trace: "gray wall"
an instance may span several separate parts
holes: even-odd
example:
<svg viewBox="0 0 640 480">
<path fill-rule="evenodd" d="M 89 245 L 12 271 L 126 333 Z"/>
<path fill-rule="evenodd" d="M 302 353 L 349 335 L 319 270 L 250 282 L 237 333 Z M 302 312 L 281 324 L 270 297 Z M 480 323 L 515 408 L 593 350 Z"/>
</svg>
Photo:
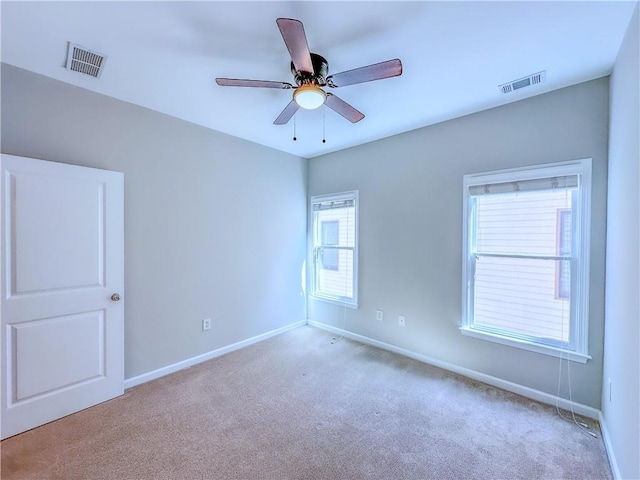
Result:
<svg viewBox="0 0 640 480">
<path fill-rule="evenodd" d="M 595 408 L 600 408 L 603 346 L 608 110 L 608 78 L 603 78 L 347 150 L 312 159 L 309 163 L 309 196 L 356 189 L 360 190 L 359 310 L 347 309 L 317 300 L 308 301 L 308 318 L 446 362 L 555 395 L 557 391 L 559 362 L 556 358 L 464 336 L 459 332 L 462 303 L 462 180 L 463 174 L 591 157 L 593 161 L 589 350 L 593 359 L 586 364 L 572 363 L 571 372 L 573 400 Z M 376 308 L 385 311 L 385 321 L 377 322 L 375 314 Z M 398 327 L 398 314 L 406 315 L 406 328 Z M 568 396 L 566 375 L 562 383 L 561 396 Z"/>
<path fill-rule="evenodd" d="M 639 53 L 640 35 L 638 6 L 635 11 L 611 76 L 610 117 L 609 176 L 608 200 L 605 346 L 602 412 L 616 459 L 618 472 L 622 479 L 640 479 L 640 298 L 640 259 L 639 255 L 640 235 L 640 104 Z M 609 379 L 613 383 L 609 392 Z"/>
<path fill-rule="evenodd" d="M 125 174 L 125 278 L 126 378 L 130 378 L 305 319 L 305 303 L 301 293 L 301 270 L 305 256 L 306 220 L 306 160 L 202 128 L 189 123 L 3 64 L 2 69 L 2 152 L 10 154 L 119 171 Z M 211 317 L 212 330 L 201 332 L 201 320 Z"/>
</svg>

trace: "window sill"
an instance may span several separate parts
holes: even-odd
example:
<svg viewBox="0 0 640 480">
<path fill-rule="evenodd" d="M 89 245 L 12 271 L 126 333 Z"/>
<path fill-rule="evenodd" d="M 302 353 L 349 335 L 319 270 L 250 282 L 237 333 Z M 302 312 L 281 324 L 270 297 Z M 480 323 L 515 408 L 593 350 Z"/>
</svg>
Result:
<svg viewBox="0 0 640 480">
<path fill-rule="evenodd" d="M 356 303 L 346 301 L 335 298 L 329 297 L 325 297 L 317 295 L 309 294 L 309 298 L 312 299 L 334 304 L 339 306 L 346 307 L 354 309 L 358 309 L 358 304 Z"/>
<path fill-rule="evenodd" d="M 480 339 L 514 347 L 542 354 L 567 359 L 579 363 L 586 364 L 592 357 L 589 355 L 565 350 L 560 348 L 532 343 L 512 338 L 509 338 L 494 334 L 478 330 L 468 327 L 460 327 L 460 331 L 464 335 Z"/>
</svg>

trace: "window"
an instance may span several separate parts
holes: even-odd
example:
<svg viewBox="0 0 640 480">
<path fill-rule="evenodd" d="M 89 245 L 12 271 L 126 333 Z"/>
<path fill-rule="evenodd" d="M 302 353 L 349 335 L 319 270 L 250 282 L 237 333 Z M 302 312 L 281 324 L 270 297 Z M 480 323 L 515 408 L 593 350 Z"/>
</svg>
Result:
<svg viewBox="0 0 640 480">
<path fill-rule="evenodd" d="M 591 160 L 584 160 L 483 174 L 465 175 L 464 180 L 465 206 L 463 280 L 464 295 L 462 333 L 551 355 L 565 355 L 576 361 L 587 362 L 589 220 Z"/>
<path fill-rule="evenodd" d="M 326 300 L 357 307 L 357 231 L 358 191 L 353 191 L 335 195 L 315 196 L 311 198 L 312 230 L 312 252 L 311 295 Z"/>
</svg>

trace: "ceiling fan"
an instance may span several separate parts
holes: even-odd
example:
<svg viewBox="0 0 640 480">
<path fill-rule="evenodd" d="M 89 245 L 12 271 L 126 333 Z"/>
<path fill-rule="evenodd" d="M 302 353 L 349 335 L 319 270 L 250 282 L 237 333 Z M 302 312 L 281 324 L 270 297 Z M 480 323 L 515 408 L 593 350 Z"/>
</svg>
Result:
<svg viewBox="0 0 640 480">
<path fill-rule="evenodd" d="M 399 59 L 390 60 L 327 76 L 328 72 L 328 62 L 324 57 L 310 52 L 302 23 L 298 20 L 279 17 L 276 21 L 291 57 L 291 69 L 296 85 L 286 82 L 225 78 L 216 78 L 216 83 L 221 86 L 251 87 L 285 89 L 294 89 L 293 98 L 273 123 L 281 126 L 287 123 L 300 108 L 313 109 L 325 105 L 353 123 L 360 121 L 365 115 L 332 93 L 326 92 L 320 87 L 335 88 L 402 75 L 402 65 Z"/>
</svg>

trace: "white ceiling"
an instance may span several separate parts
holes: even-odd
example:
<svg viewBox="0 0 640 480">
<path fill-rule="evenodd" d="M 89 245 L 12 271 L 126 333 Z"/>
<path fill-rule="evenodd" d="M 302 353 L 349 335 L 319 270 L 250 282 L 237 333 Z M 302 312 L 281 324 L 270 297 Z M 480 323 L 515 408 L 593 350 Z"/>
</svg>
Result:
<svg viewBox="0 0 640 480">
<path fill-rule="evenodd" d="M 637 1 L 481 1 L 337 2 L 293 1 L 97 2 L 87 1 L 55 2 L 1 1 L 2 61 L 46 76 L 306 158 L 350 147 L 609 74 Z M 291 90 L 221 87 L 215 85 L 215 76 L 292 82 L 290 58 L 275 21 L 279 16 L 302 20 L 311 51 L 328 58 L 330 74 L 400 57 L 404 68 L 403 76 L 330 90 L 365 114 L 366 118 L 354 125 L 327 108 L 295 114 L 298 141 L 292 141 L 294 121 L 283 127 L 272 123 L 291 99 Z M 68 41 L 109 56 L 103 74 L 98 80 L 65 69 Z M 499 93 L 498 85 L 544 70 L 547 82 L 506 95 Z M 326 123 L 326 144 L 322 144 L 323 118 Z"/>
</svg>

